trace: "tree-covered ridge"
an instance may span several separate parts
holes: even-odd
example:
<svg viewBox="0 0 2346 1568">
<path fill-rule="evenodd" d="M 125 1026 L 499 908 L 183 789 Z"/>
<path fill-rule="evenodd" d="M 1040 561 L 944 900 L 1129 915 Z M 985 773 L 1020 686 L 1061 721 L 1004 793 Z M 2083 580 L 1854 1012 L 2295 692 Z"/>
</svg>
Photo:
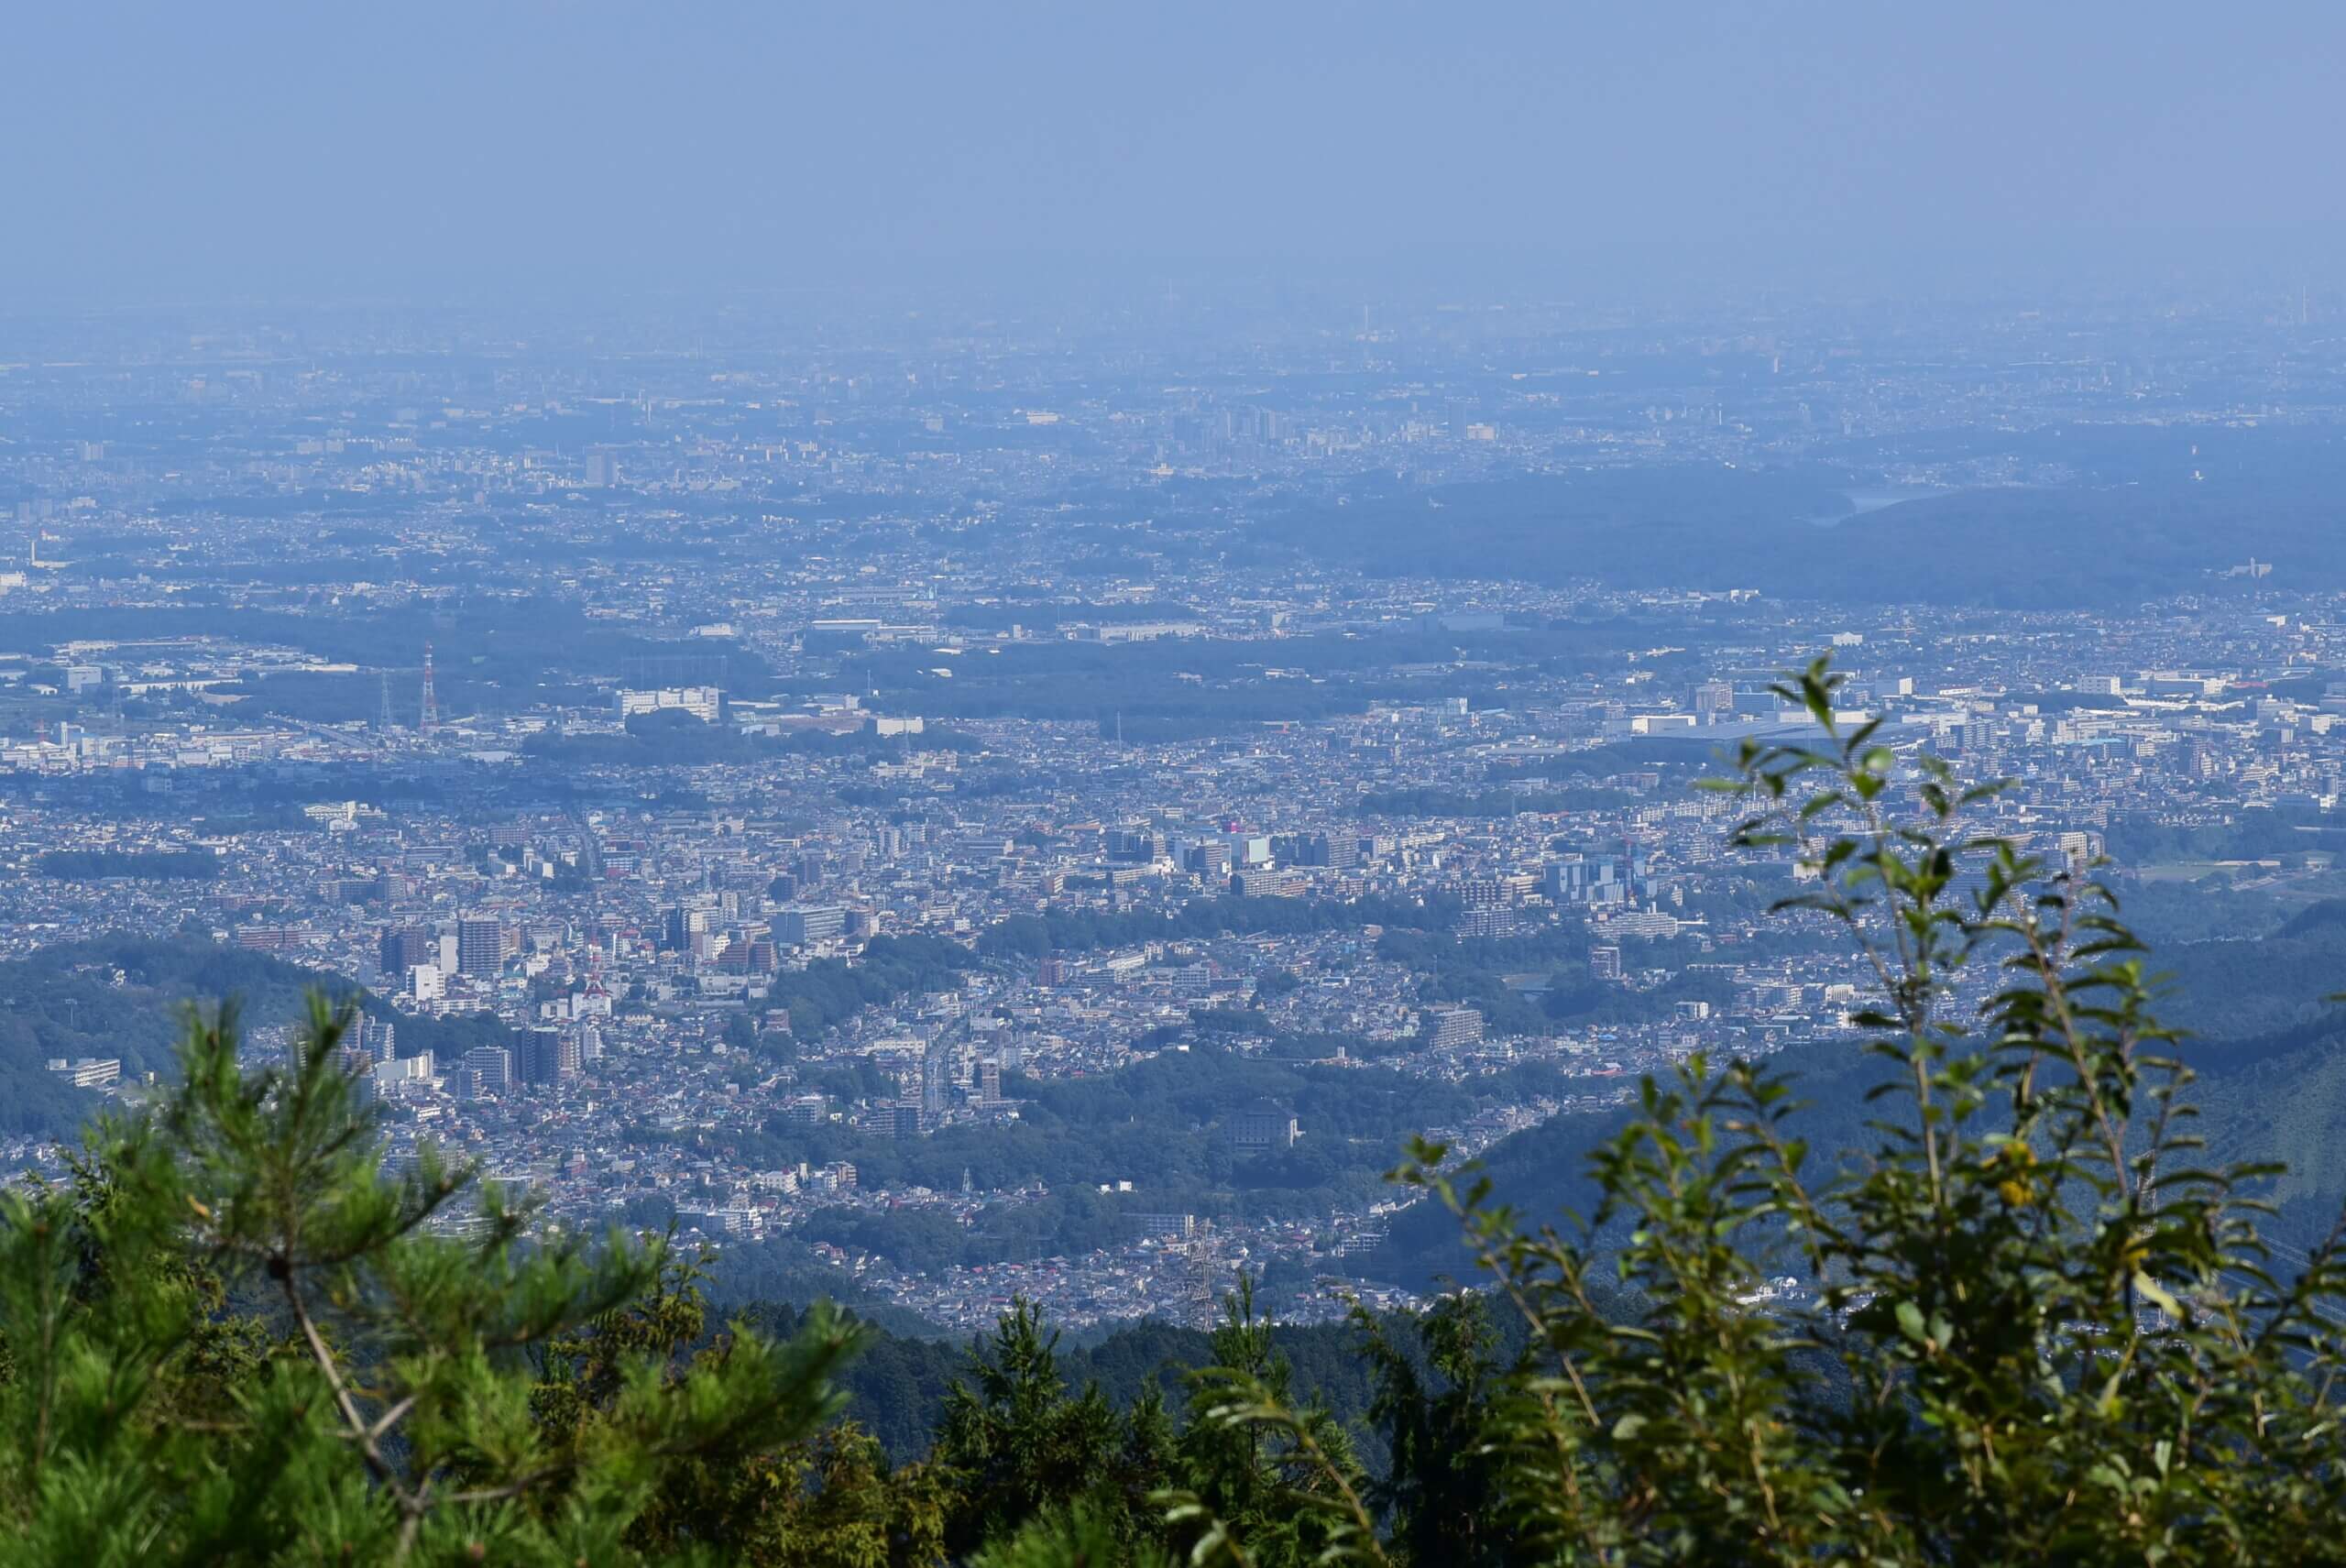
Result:
<svg viewBox="0 0 2346 1568">
<path fill-rule="evenodd" d="M 2346 1195 L 2346 1166 L 2333 1131 L 2346 1117 L 2346 1009 L 2332 997 L 2346 971 L 2346 901 L 2323 901 L 2297 910 L 2215 890 L 2152 883 L 2125 891 L 2130 926 L 2172 934 L 2157 943 L 2160 1010 L 2182 1036 L 2174 1048 L 2195 1070 L 2196 1124 L 2217 1154 L 2286 1168 L 2253 1189 L 2279 1206 L 2264 1229 L 2275 1240 L 2300 1249 L 2326 1236 Z M 1625 1112 L 1560 1117 L 1507 1138 L 1485 1153 L 1483 1163 L 1496 1186 L 1526 1212 L 1587 1211 L 1597 1200 L 1589 1157 L 1637 1114 Z M 1775 1058 L 1803 1103 L 1803 1131 L 1813 1148 L 1834 1151 L 1864 1149 L 1888 1070 L 1882 1062 L 1826 1040 Z M 1365 1263 L 1376 1277 L 1415 1285 L 1453 1276 L 1469 1264 L 1452 1225 L 1421 1207 L 1398 1216 L 1387 1245 Z M 1559 983 L 1548 994 L 1550 1012 L 1580 993 Z M 1441 984 L 1472 980 L 1437 969 L 1430 970 Z"/>
<path fill-rule="evenodd" d="M 1900 593 L 1911 602 L 2040 609 L 2088 602 L 2117 609 L 2164 595 L 2247 556 L 2287 561 L 2317 579 L 2335 579 L 2346 567 L 2331 502 L 2340 468 L 2340 445 L 2327 431 L 2215 428 L 2187 444 L 2154 425 L 2063 423 L 2014 437 L 2019 449 L 2070 468 L 2080 483 L 1964 489 L 1901 502 L 1855 518 L 1842 479 L 1825 468 L 1654 465 L 1463 482 L 1433 488 L 1405 483 L 1354 488 L 1336 503 L 1307 499 L 1250 528 L 1250 540 L 1386 576 L 1477 577 L 1498 561 L 1515 581 L 1553 584 L 1593 578 L 1631 587 L 1676 586 L 1691 561 L 1725 581 L 1792 599 L 1864 601 L 1880 595 L 1881 551 L 1894 550 L 1903 565 Z"/>
<path fill-rule="evenodd" d="M 216 880 L 220 871 L 220 857 L 211 850 L 130 851 L 126 850 L 62 850 L 44 852 L 36 858 L 35 866 L 42 875 L 61 880 L 95 880 L 116 877 L 166 880 Z"/>
<path fill-rule="evenodd" d="M 76 1090 L 44 1066 L 51 1058 L 117 1058 L 126 1077 L 175 1074 L 182 1009 L 186 1003 L 236 998 L 249 1030 L 297 1026 L 306 1015 L 308 992 L 316 988 L 336 1001 L 356 995 L 356 986 L 258 952 L 189 935 L 156 938 L 119 932 L 45 948 L 25 958 L 0 962 L 0 1133 L 70 1138 L 103 1102 L 95 1093 Z M 437 1016 L 393 1012 L 385 1001 L 368 999 L 368 1013 L 396 1024 L 400 1053 L 458 1057 L 474 1045 L 510 1044 L 509 1027 L 489 1014 Z"/>
<path fill-rule="evenodd" d="M 867 944 L 861 961 L 852 965 L 841 959 L 825 959 L 775 977 L 767 1004 L 786 1014 L 795 1038 L 818 1036 L 867 1005 L 893 1002 L 906 996 L 956 989 L 974 960 L 969 949 L 946 938 L 916 933 L 897 937 L 876 938 Z"/>
<path fill-rule="evenodd" d="M 1382 1179 L 1405 1139 L 1431 1128 L 1457 1127 L 1490 1107 L 1562 1092 L 1569 1081 L 1552 1063 L 1529 1063 L 1455 1084 L 1376 1067 L 1331 1067 L 1313 1060 L 1246 1053 L 1211 1035 L 1108 1073 L 1043 1080 L 1012 1074 L 1003 1091 L 1020 1102 L 1020 1118 L 1004 1125 L 950 1125 L 918 1140 L 872 1135 L 836 1122 L 807 1127 L 776 1117 L 764 1135 L 728 1133 L 743 1153 L 778 1163 L 851 1161 L 869 1188 L 954 1190 L 965 1175 L 983 1192 L 1040 1187 L 1041 1193 L 990 1206 L 981 1225 L 966 1226 L 935 1208 L 818 1210 L 794 1234 L 881 1256 L 914 1271 L 1083 1254 L 1131 1241 L 1135 1212 L 1173 1210 L 1212 1219 L 1321 1221 L 1333 1208 L 1356 1206 L 1386 1196 Z M 1235 1150 L 1223 1133 L 1232 1113 L 1266 1098 L 1291 1109 L 1312 1132 L 1289 1148 L 1247 1154 Z M 806 1073 L 801 1081 L 837 1095 L 883 1093 L 893 1087 L 875 1073 L 841 1068 Z M 1099 1190 L 1128 1180 L 1135 1193 Z"/>
</svg>

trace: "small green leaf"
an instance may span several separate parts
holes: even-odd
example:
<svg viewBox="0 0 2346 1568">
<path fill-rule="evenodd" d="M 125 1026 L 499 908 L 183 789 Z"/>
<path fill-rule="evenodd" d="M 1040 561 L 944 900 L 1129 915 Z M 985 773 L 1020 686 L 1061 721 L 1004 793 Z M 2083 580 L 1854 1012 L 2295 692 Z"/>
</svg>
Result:
<svg viewBox="0 0 2346 1568">
<path fill-rule="evenodd" d="M 1918 1344 L 1926 1344 L 1928 1338 L 1924 1319 L 1920 1308 L 1911 1301 L 1901 1301 L 1895 1309 L 1896 1319 L 1901 1330 L 1908 1339 Z"/>
<path fill-rule="evenodd" d="M 2136 1291 L 2172 1318 L 2180 1320 L 2184 1315 L 2177 1300 L 2174 1296 L 2147 1275 L 2138 1270 L 2132 1274 L 2132 1283 Z"/>
</svg>

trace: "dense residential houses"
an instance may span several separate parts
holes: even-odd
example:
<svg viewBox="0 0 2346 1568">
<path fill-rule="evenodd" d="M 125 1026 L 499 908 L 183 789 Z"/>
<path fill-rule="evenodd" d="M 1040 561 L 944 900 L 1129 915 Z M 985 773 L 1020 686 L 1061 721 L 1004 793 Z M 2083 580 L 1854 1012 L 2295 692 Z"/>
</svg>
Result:
<svg viewBox="0 0 2346 1568">
<path fill-rule="evenodd" d="M 1932 433 L 1984 398 L 2020 425 L 2157 418 L 2231 426 L 2256 401 L 2234 371 L 2073 367 L 2070 328 L 2008 323 L 2029 367 L 1856 354 L 1839 327 L 1746 354 L 1698 323 L 1661 323 L 1650 352 L 1539 306 L 1500 328 L 1435 312 L 1404 328 L 1223 344 L 1186 374 L 1014 322 L 909 337 L 853 366 L 781 336 L 721 358 L 454 342 L 431 352 L 374 320 L 340 323 L 323 358 L 267 327 L 124 344 L 0 367 L 0 411 L 117 409 L 102 433 L 0 443 L 0 964 L 116 933 L 258 953 L 372 998 L 342 1065 L 365 1080 L 400 1159 L 427 1140 L 458 1150 L 560 1226 L 663 1223 L 736 1250 L 795 1237 L 817 1214 L 925 1212 L 976 1234 L 1052 1196 L 1034 1180 L 876 1180 L 844 1152 L 945 1137 L 1017 1143 L 1042 1095 L 1182 1056 L 1301 1062 L 1324 1080 L 1472 1090 L 1473 1113 L 1420 1130 L 1474 1150 L 1552 1114 L 1600 1114 L 1694 1051 L 1760 1056 L 1839 1042 L 1866 978 L 1775 902 L 1798 887 L 1789 857 L 1735 850 L 1738 800 L 1692 787 L 1749 747 L 1817 742 L 1823 727 L 1775 683 L 1823 650 L 1836 658 L 1835 724 L 2016 785 L 1983 809 L 1983 827 L 2059 865 L 2115 856 L 2115 877 L 2320 886 L 2346 768 L 2342 604 L 2268 561 L 2207 574 L 2143 606 L 1949 610 L 1752 588 L 1691 559 L 1639 574 L 1518 573 L 1508 559 L 1416 559 L 1376 571 L 1295 529 L 1296 510 L 1402 499 L 1437 536 L 1452 498 L 1529 477 L 1807 461 L 1870 440 L 1867 488 L 1895 497 L 2061 477 Z M 1200 1214 L 1146 1190 L 1104 1145 L 1088 1178 L 1129 1222 L 1113 1244 L 1073 1255 L 913 1270 L 828 1240 L 806 1248 L 858 1288 L 960 1326 L 1016 1293 L 1045 1297 L 1063 1322 L 1198 1311 L 1235 1269 L 1277 1267 L 1307 1316 L 1362 1293 L 1389 1193 L 1298 1218 Z M 1246 1100 L 1195 1129 L 1233 1157 L 1308 1158 L 1332 1133 L 1294 1104 Z M 87 1097 L 148 1093 L 146 1076 L 66 1016 L 40 1069 Z M 2336 392 L 2301 364 L 2296 418 Z M 26 1135 L 12 1163 L 55 1157 Z"/>
</svg>

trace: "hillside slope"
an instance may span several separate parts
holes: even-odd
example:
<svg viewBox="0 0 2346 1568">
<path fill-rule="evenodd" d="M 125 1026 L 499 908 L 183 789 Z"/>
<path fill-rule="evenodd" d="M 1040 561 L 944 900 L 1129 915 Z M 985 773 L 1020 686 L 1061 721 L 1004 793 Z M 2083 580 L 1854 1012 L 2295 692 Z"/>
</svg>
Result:
<svg viewBox="0 0 2346 1568">
<path fill-rule="evenodd" d="M 234 998 L 249 1029 L 266 1029 L 299 1019 L 312 987 L 344 997 L 355 989 L 353 982 L 258 953 L 194 938 L 113 935 L 49 947 L 21 959 L 0 963 L 0 1135 L 68 1138 L 103 1102 L 96 1091 L 76 1091 L 45 1069 L 50 1058 L 118 1058 L 126 1079 L 172 1071 L 184 1007 L 210 1008 Z M 431 1020 L 391 1014 L 384 1003 L 369 1002 L 369 1012 L 397 1017 L 401 1055 L 500 1038 L 509 1031 L 492 1020 Z"/>
<path fill-rule="evenodd" d="M 2268 1191 L 2282 1211 L 2269 1229 L 2275 1238 L 2302 1248 L 2319 1241 L 2346 1202 L 2346 1007 L 2324 999 L 2346 987 L 2346 899 L 2314 905 L 2264 937 L 2183 942 L 2155 950 L 2154 963 L 2172 975 L 2165 1018 L 2188 1034 L 2180 1054 L 2199 1077 L 2189 1094 L 2212 1157 L 2221 1161 L 2279 1161 L 2289 1168 Z M 1808 1047 L 1775 1058 L 1772 1065 L 1790 1074 L 1803 1108 L 1792 1125 L 1814 1149 L 1810 1169 L 1820 1178 L 1837 1163 L 1860 1157 L 1882 1137 L 1869 1124 L 1907 1114 L 1904 1101 L 1894 1095 L 1869 1102 L 1869 1091 L 1902 1074 L 1850 1040 Z M 1589 1154 L 1629 1118 L 1623 1113 L 1560 1117 L 1505 1139 L 1484 1157 L 1498 1199 L 1539 1223 L 1567 1210 L 1585 1214 L 1595 1194 L 1586 1174 Z M 1419 1287 L 1447 1278 L 1474 1282 L 1473 1264 L 1450 1217 L 1423 1202 L 1397 1217 L 1385 1245 L 1365 1261 L 1371 1277 Z"/>
</svg>

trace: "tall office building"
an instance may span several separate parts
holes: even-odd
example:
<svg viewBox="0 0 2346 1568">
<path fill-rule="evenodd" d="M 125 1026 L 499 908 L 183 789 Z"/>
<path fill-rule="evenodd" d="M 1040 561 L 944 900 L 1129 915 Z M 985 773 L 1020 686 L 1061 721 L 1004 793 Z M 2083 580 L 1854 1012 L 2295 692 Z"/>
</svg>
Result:
<svg viewBox="0 0 2346 1568">
<path fill-rule="evenodd" d="M 1510 903 L 1508 886 L 1496 878 L 1477 878 L 1466 881 L 1462 887 L 1462 900 L 1467 909 L 1489 909 L 1502 907 Z"/>
<path fill-rule="evenodd" d="M 910 1139 L 922 1135 L 926 1124 L 918 1091 L 908 1083 L 900 1098 L 892 1109 L 890 1130 L 893 1136 L 900 1139 Z"/>
<path fill-rule="evenodd" d="M 457 970 L 466 975 L 494 975 L 502 968 L 505 953 L 505 931 L 500 922 L 491 919 L 466 919 L 459 922 L 457 933 Z"/>
<path fill-rule="evenodd" d="M 688 950 L 696 935 L 706 933 L 709 927 L 709 910 L 677 906 L 665 911 L 663 919 L 662 947 L 670 950 Z"/>
<path fill-rule="evenodd" d="M 383 974 L 392 977 L 403 976 L 416 965 L 433 961 L 437 956 L 436 945 L 431 933 L 421 927 L 392 927 L 384 931 L 379 943 L 378 962 Z"/>
<path fill-rule="evenodd" d="M 942 1039 L 930 1043 L 924 1056 L 921 1080 L 921 1107 L 924 1116 L 932 1123 L 948 1108 L 959 1052 L 953 1046 Z"/>
<path fill-rule="evenodd" d="M 1350 869 L 1358 865 L 1360 861 L 1359 837 L 1355 834 L 1315 834 L 1305 840 L 1300 863 L 1340 869 Z"/>
<path fill-rule="evenodd" d="M 775 913 L 772 921 L 773 936 L 778 944 L 799 947 L 841 937 L 847 929 L 847 911 L 841 905 L 802 905 L 784 908 Z"/>
<path fill-rule="evenodd" d="M 1479 1010 L 1469 1008 L 1441 1008 L 1428 1010 L 1425 1015 L 1428 1046 L 1436 1049 L 1454 1048 L 1477 1043 L 1483 1038 L 1484 1018 Z"/>
<path fill-rule="evenodd" d="M 360 1055 L 370 1064 L 396 1059 L 396 1025 L 361 1011 L 353 1016 L 344 1034 L 342 1042 L 345 1047 Z"/>
<path fill-rule="evenodd" d="M 1231 869 L 1232 845 L 1228 839 L 1214 839 L 1191 847 L 1189 859 L 1189 869 L 1206 876 L 1226 876 Z"/>
<path fill-rule="evenodd" d="M 1108 859 L 1131 862 L 1150 861 L 1162 852 L 1164 844 L 1162 836 L 1149 830 L 1118 828 L 1108 830 L 1104 837 L 1104 849 Z"/>
<path fill-rule="evenodd" d="M 554 1028 L 533 1028 L 523 1036 L 516 1066 L 519 1081 L 531 1086 L 555 1086 L 577 1078 L 580 1067 L 580 1047 L 576 1037 Z"/>
<path fill-rule="evenodd" d="M 476 1093 L 504 1093 L 511 1088 L 513 1078 L 512 1055 L 503 1047 L 479 1047 L 468 1051 L 464 1060 L 465 1070 L 471 1076 Z"/>
</svg>

